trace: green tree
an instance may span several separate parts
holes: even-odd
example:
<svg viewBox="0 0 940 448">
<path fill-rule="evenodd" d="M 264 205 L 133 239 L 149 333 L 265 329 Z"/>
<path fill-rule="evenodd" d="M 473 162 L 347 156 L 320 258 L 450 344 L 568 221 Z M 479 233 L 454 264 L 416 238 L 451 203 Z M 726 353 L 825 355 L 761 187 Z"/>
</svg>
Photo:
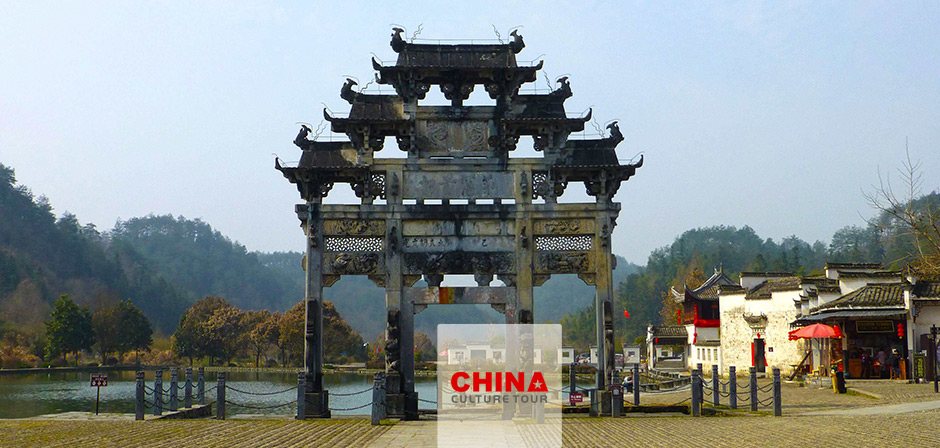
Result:
<svg viewBox="0 0 940 448">
<path fill-rule="evenodd" d="M 133 350 L 136 354 L 137 362 L 139 365 L 139 356 L 141 351 L 149 351 L 153 343 L 153 328 L 150 321 L 143 312 L 128 299 L 120 302 L 118 306 L 120 316 L 121 328 L 125 337 L 124 342 L 119 347 L 119 353 L 122 359 L 125 352 Z"/>
<path fill-rule="evenodd" d="M 92 326 L 94 331 L 96 342 L 101 358 L 101 364 L 105 366 L 109 354 L 122 351 L 121 347 L 126 339 L 121 332 L 122 326 L 121 327 L 120 311 L 116 305 L 99 309 L 92 315 Z"/>
<path fill-rule="evenodd" d="M 304 349 L 305 317 L 305 306 L 304 301 L 300 301 L 289 310 L 283 314 L 279 320 L 279 341 L 282 351 L 287 355 L 282 358 L 284 368 L 288 365 L 299 366 L 303 364 Z"/>
<path fill-rule="evenodd" d="M 50 360 L 64 354 L 67 362 L 68 353 L 90 350 L 95 341 L 91 314 L 87 307 L 80 307 L 76 304 L 66 295 L 62 295 L 54 304 L 51 314 L 51 319 L 46 322 L 46 334 L 47 338 L 46 355 Z"/>
</svg>

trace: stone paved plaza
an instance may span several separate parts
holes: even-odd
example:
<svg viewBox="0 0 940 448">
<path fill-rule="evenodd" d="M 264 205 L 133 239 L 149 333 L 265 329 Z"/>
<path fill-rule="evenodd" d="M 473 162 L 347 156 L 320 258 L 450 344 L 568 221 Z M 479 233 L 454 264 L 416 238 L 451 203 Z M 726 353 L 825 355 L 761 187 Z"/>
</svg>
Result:
<svg viewBox="0 0 940 448">
<path fill-rule="evenodd" d="M 654 447 L 717 446 L 773 446 L 778 447 L 879 446 L 940 447 L 940 396 L 934 394 L 932 385 L 916 385 L 885 381 L 849 382 L 856 393 L 837 395 L 826 389 L 805 389 L 788 383 L 783 386 L 784 417 L 772 417 L 762 413 L 739 412 L 732 416 L 693 418 L 682 415 L 660 416 L 648 415 L 617 419 L 580 417 L 565 418 L 563 426 L 564 446 L 577 447 L 631 446 Z M 373 428 L 365 419 L 337 419 L 326 421 L 295 421 L 284 418 L 241 420 L 151 421 L 139 422 L 118 418 L 82 419 L 74 414 L 67 417 L 0 421 L 0 446 L 28 446 L 173 447 L 190 446 L 251 447 L 316 446 L 396 448 L 434 446 L 436 421 L 403 422 Z M 681 393 L 645 396 L 643 401 L 663 403 L 685 396 Z M 808 415 L 828 411 L 838 415 Z"/>
</svg>

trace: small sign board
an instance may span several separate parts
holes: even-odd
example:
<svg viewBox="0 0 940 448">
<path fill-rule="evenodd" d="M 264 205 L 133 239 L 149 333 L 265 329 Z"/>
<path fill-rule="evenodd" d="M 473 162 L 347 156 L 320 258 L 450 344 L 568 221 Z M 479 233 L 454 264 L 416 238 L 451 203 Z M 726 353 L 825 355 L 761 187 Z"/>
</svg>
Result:
<svg viewBox="0 0 940 448">
<path fill-rule="evenodd" d="M 918 379 L 926 379 L 926 363 L 927 365 L 926 355 L 920 354 L 914 354 L 913 364 L 914 364 L 913 374 L 913 378 Z"/>
<path fill-rule="evenodd" d="M 108 386 L 108 378 L 106 374 L 91 374 L 91 382 L 90 386 L 95 387 L 104 387 Z"/>
<path fill-rule="evenodd" d="M 890 333 L 894 331 L 894 326 L 892 321 L 888 320 L 889 321 L 856 321 L 856 331 L 859 333 Z"/>
<path fill-rule="evenodd" d="M 581 403 L 583 400 L 583 394 L 581 393 L 570 393 L 569 398 L 571 403 Z"/>
</svg>

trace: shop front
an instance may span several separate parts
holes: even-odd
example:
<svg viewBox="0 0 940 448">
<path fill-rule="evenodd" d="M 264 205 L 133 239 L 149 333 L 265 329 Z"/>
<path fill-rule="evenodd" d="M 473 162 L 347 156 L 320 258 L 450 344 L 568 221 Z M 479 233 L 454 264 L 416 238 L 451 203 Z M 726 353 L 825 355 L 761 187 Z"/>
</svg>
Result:
<svg viewBox="0 0 940 448">
<path fill-rule="evenodd" d="M 818 322 L 839 328 L 842 334 L 841 339 L 833 339 L 829 347 L 821 342 L 815 342 L 812 347 L 814 360 L 820 361 L 817 365 L 832 365 L 837 368 L 841 363 L 847 377 L 854 378 L 907 378 L 910 367 L 906 361 L 909 355 L 908 351 L 906 310 L 901 309 L 884 309 L 880 310 L 843 310 L 804 317 L 801 322 Z M 896 371 L 892 374 L 892 364 L 896 365 Z"/>
</svg>

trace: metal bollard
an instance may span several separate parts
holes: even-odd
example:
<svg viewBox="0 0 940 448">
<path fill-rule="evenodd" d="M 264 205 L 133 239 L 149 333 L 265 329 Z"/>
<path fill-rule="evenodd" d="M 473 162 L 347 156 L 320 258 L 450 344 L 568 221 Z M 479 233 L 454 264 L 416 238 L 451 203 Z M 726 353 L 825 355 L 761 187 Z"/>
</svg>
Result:
<svg viewBox="0 0 940 448">
<path fill-rule="evenodd" d="M 169 411 L 178 411 L 178 368 L 171 369 L 170 384 Z"/>
<path fill-rule="evenodd" d="M 700 388 L 702 381 L 701 376 L 701 370 L 696 369 L 691 372 L 691 415 L 694 417 L 699 417 L 701 412 L 701 403 Z"/>
<path fill-rule="evenodd" d="M 751 411 L 758 411 L 758 397 L 757 374 L 756 367 L 752 367 L 749 369 L 750 377 L 750 403 Z"/>
<path fill-rule="evenodd" d="M 623 402 L 622 387 L 620 381 L 619 372 L 615 370 L 612 372 L 611 389 L 611 417 L 620 417 L 623 406 Z"/>
<path fill-rule="evenodd" d="M 185 370 L 184 400 L 184 407 L 191 408 L 193 403 L 192 396 L 192 368 L 188 366 Z"/>
<path fill-rule="evenodd" d="M 590 390 L 589 393 L 590 400 L 591 402 L 589 410 L 589 415 L 593 417 L 599 416 L 599 409 L 600 407 L 597 398 L 597 392 L 596 388 Z"/>
<path fill-rule="evenodd" d="M 216 418 L 219 420 L 225 420 L 225 393 L 226 389 L 225 382 L 225 372 L 218 372 L 218 381 L 216 394 L 217 398 L 216 400 L 217 412 Z"/>
<path fill-rule="evenodd" d="M 373 395 L 372 404 L 371 423 L 374 426 L 379 425 L 381 420 L 387 417 L 385 386 L 386 382 L 386 376 L 384 372 L 375 373 L 374 380 Z"/>
<path fill-rule="evenodd" d="M 773 368 L 773 396 L 774 416 L 782 416 L 781 388 L 781 383 L 780 372 L 779 368 Z"/>
<path fill-rule="evenodd" d="M 730 409 L 737 409 L 737 385 L 736 366 L 729 366 L 729 405 Z"/>
<path fill-rule="evenodd" d="M 163 401 L 163 374 L 162 370 L 155 371 L 154 392 L 153 391 L 154 399 L 154 406 L 153 413 L 156 417 L 162 415 Z"/>
<path fill-rule="evenodd" d="M 635 407 L 640 405 L 640 367 L 638 363 L 634 364 L 633 373 L 633 399 Z"/>
<path fill-rule="evenodd" d="M 198 404 L 202 405 L 206 405 L 205 394 L 205 384 L 204 367 L 199 367 L 198 370 L 197 395 L 197 400 Z"/>
<path fill-rule="evenodd" d="M 720 378 L 717 363 L 712 366 L 712 385 L 713 405 L 717 407 L 720 403 L 720 392 L 719 388 Z"/>
<path fill-rule="evenodd" d="M 145 395 L 144 380 L 144 372 L 138 371 L 136 374 L 136 388 L 135 411 L 135 420 L 144 420 L 144 399 Z"/>
<path fill-rule="evenodd" d="M 306 380 L 305 372 L 301 371 L 298 374 L 297 403 L 297 411 L 296 420 L 305 420 L 305 406 L 306 402 L 305 398 Z"/>
<path fill-rule="evenodd" d="M 572 362 L 569 366 L 569 395 L 576 393 L 576 364 Z"/>
</svg>

